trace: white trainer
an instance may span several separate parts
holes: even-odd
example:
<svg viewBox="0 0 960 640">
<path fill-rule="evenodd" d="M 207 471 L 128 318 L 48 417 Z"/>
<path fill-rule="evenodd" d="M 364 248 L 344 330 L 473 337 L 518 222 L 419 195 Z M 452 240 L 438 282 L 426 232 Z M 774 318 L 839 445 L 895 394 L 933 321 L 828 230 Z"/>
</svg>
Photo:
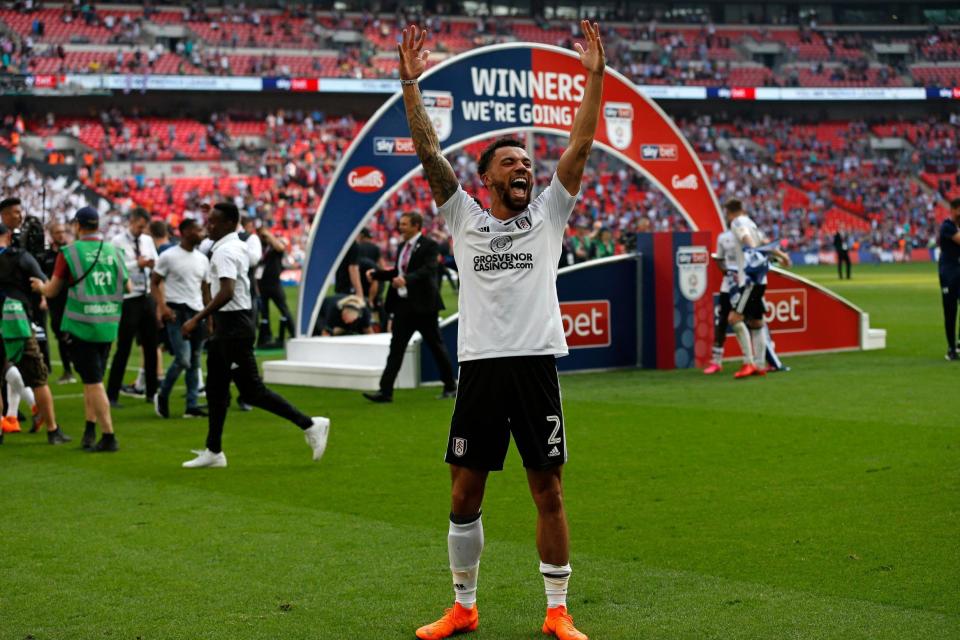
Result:
<svg viewBox="0 0 960 640">
<path fill-rule="evenodd" d="M 307 443 L 313 450 L 313 461 L 320 461 L 326 449 L 330 425 L 330 419 L 323 417 L 312 417 L 313 425 L 304 431 L 305 439 Z"/>
<path fill-rule="evenodd" d="M 227 466 L 227 460 L 225 455 L 222 451 L 218 453 L 214 453 L 207 449 L 202 450 L 192 450 L 197 456 L 195 459 L 187 461 L 181 465 L 185 468 L 200 468 L 204 467 L 217 468 L 222 468 Z"/>
</svg>

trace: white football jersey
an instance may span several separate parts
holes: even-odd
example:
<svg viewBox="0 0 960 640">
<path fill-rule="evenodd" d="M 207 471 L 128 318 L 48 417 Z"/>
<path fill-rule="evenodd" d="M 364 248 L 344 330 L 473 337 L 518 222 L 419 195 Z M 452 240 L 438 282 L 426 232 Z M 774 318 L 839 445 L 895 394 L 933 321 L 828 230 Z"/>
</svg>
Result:
<svg viewBox="0 0 960 640">
<path fill-rule="evenodd" d="M 439 210 L 453 236 L 453 251 L 460 275 L 459 306 L 458 357 L 460 362 L 491 358 L 534 355 L 564 355 L 568 353 L 556 289 L 556 279 L 566 225 L 578 198 L 570 195 L 554 173 L 551 184 L 521 213 L 503 222 L 486 212 L 461 187 Z"/>
<path fill-rule="evenodd" d="M 729 293 L 734 287 L 743 285 L 745 279 L 742 267 L 742 250 L 739 242 L 733 232 L 729 229 L 718 235 L 716 255 L 720 262 L 724 272 L 720 290 L 723 293 Z"/>
<path fill-rule="evenodd" d="M 741 249 L 739 257 L 739 267 L 742 273 L 747 266 L 747 257 L 742 249 L 749 247 L 761 247 L 765 242 L 765 236 L 750 217 L 742 213 L 731 222 L 730 229 L 738 239 Z M 766 255 L 759 252 L 749 252 L 753 262 L 760 261 L 764 264 L 753 264 L 749 265 L 752 270 L 760 270 L 764 273 L 759 279 L 759 284 L 767 284 L 766 271 L 762 268 L 768 265 Z"/>
</svg>

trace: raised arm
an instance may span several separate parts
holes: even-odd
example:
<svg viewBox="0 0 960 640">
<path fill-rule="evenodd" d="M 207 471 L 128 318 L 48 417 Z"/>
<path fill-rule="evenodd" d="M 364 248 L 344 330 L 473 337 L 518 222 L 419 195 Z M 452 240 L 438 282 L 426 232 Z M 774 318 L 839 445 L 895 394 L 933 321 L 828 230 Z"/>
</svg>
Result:
<svg viewBox="0 0 960 640">
<path fill-rule="evenodd" d="M 579 43 L 575 43 L 575 47 L 587 72 L 587 81 L 580 107 L 577 111 L 571 130 L 569 145 L 562 155 L 557 166 L 557 176 L 569 194 L 576 195 L 580 190 L 584 168 L 590 152 L 597 127 L 600 109 L 605 67 L 605 55 L 597 24 L 583 19 L 580 26 L 587 41 L 586 49 Z"/>
<path fill-rule="evenodd" d="M 417 81 L 426 68 L 426 64 L 430 51 L 423 48 L 427 33 L 413 25 L 403 30 L 401 42 L 397 45 L 400 61 L 399 70 L 407 119 L 416 151 L 422 165 L 437 206 L 441 206 L 457 192 L 459 186 L 457 178 L 450 164 L 442 154 L 438 137 L 424 106 Z"/>
</svg>

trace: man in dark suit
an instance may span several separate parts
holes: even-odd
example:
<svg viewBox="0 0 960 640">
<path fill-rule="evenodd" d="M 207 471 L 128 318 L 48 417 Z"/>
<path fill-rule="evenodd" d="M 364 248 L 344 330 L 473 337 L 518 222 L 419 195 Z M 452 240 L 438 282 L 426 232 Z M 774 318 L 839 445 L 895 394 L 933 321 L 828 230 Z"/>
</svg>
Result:
<svg viewBox="0 0 960 640">
<path fill-rule="evenodd" d="M 846 278 L 849 280 L 851 276 L 851 259 L 849 254 L 848 237 L 845 228 L 841 228 L 835 233 L 834 240 L 834 246 L 837 253 L 837 265 L 839 278 L 843 280 L 843 265 L 846 264 Z"/>
<path fill-rule="evenodd" d="M 401 215 L 398 226 L 404 241 L 399 247 L 396 267 L 390 270 L 370 269 L 366 272 L 367 279 L 392 282 L 385 303 L 385 310 L 393 315 L 391 344 L 386 366 L 380 381 L 380 390 L 376 393 L 363 393 L 364 397 L 374 402 L 391 402 L 394 382 L 402 364 L 407 344 L 415 331 L 419 331 L 437 363 L 445 387 L 440 398 L 453 398 L 456 394 L 456 384 L 450 358 L 441 338 L 438 323 L 438 311 L 444 307 L 439 292 L 437 279 L 439 248 L 436 242 L 422 234 L 422 215 L 412 212 Z"/>
</svg>

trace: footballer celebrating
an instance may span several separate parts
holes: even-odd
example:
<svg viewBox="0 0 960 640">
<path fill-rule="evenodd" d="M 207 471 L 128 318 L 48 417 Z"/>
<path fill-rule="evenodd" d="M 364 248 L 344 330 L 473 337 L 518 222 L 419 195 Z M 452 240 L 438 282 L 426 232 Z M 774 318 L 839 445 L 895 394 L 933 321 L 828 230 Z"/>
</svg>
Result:
<svg viewBox="0 0 960 640">
<path fill-rule="evenodd" d="M 485 149 L 478 160 L 478 174 L 490 194 L 492 207 L 485 211 L 460 186 L 452 167 L 442 154 L 438 137 L 425 109 L 417 82 L 430 56 L 424 45 L 426 34 L 415 26 L 404 30 L 399 49 L 402 94 L 412 138 L 439 211 L 451 232 L 457 264 L 461 265 L 459 344 L 460 382 L 445 455 L 452 474 L 452 502 L 448 538 L 448 549 L 456 602 L 442 618 L 415 631 L 418 638 L 432 640 L 474 630 L 478 627 L 477 588 L 479 562 L 484 540 L 480 509 L 489 472 L 502 469 L 511 434 L 521 456 L 538 514 L 536 539 L 547 599 L 547 615 L 541 630 L 562 640 L 586 640 L 587 636 L 576 629 L 565 605 L 570 574 L 568 529 L 562 499 L 561 471 L 568 455 L 555 357 L 568 354 L 555 284 L 565 228 L 580 192 L 582 176 L 598 124 L 605 65 L 604 52 L 597 24 L 580 22 L 587 46 L 575 45 L 587 77 L 583 98 L 570 132 L 570 139 L 549 185 L 533 200 L 533 164 L 520 141 L 500 138 Z"/>
</svg>

